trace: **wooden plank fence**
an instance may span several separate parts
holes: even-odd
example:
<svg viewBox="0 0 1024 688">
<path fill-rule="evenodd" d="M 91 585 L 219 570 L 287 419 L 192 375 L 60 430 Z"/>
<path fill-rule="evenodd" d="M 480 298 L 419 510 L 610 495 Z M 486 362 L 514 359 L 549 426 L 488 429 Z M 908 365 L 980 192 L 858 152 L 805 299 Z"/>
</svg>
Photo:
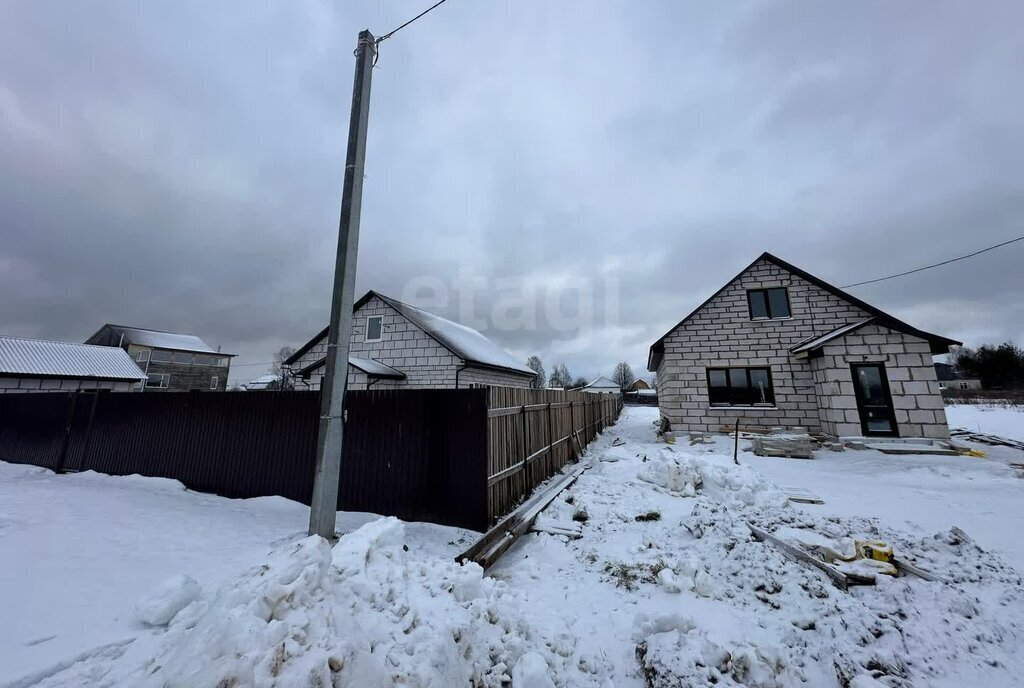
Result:
<svg viewBox="0 0 1024 688">
<path fill-rule="evenodd" d="M 501 387 L 488 387 L 487 476 L 487 495 L 488 519 L 492 522 L 507 513 L 526 498 L 535 487 L 565 466 L 570 460 L 577 458 L 582 450 L 598 433 L 617 419 L 622 407 L 621 395 L 570 391 Z"/>
</svg>

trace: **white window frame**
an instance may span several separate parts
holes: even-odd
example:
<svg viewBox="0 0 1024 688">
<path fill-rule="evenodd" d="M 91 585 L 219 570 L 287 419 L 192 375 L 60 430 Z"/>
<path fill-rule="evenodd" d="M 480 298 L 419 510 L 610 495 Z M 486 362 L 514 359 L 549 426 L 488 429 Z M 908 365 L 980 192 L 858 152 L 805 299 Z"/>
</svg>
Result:
<svg viewBox="0 0 1024 688">
<path fill-rule="evenodd" d="M 383 327 L 383 316 L 367 316 L 365 322 L 364 341 L 369 342 L 377 342 L 382 341 L 384 332 Z M 375 319 L 380 321 L 379 332 L 380 336 L 376 338 L 372 338 L 369 336 L 370 328 L 370 321 Z"/>
<path fill-rule="evenodd" d="M 209 387 L 210 390 L 215 391 L 218 389 L 219 380 L 218 376 L 211 376 L 211 379 Z"/>
<path fill-rule="evenodd" d="M 146 349 L 140 349 L 136 351 L 135 360 L 138 364 L 143 362 L 148 363 L 150 350 Z"/>
<path fill-rule="evenodd" d="M 156 385 L 150 385 L 148 379 L 145 385 L 146 388 L 163 389 L 167 389 L 169 386 L 170 373 L 154 373 L 149 375 L 159 376 L 161 379 L 160 384 Z"/>
</svg>

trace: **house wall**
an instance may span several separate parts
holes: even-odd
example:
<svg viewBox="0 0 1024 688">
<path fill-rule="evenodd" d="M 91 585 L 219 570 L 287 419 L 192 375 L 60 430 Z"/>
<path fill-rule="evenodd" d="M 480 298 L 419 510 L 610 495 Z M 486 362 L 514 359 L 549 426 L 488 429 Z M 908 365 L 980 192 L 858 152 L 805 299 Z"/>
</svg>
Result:
<svg viewBox="0 0 1024 688">
<path fill-rule="evenodd" d="M 458 378 L 459 386 L 464 388 L 472 384 L 519 387 L 529 387 L 533 378 L 527 375 L 519 375 L 509 372 L 473 366 L 468 366 L 459 373 Z"/>
<path fill-rule="evenodd" d="M 723 425 L 733 425 L 738 418 L 744 426 L 764 427 L 781 426 L 804 426 L 814 430 L 821 430 L 813 372 L 808 362 L 791 358 L 788 349 L 810 336 L 824 334 L 845 324 L 869 316 L 866 312 L 766 260 L 760 260 L 733 281 L 685 323 L 673 330 L 664 340 L 664 356 L 657 372 L 659 407 L 674 429 L 686 431 L 716 431 Z M 774 408 L 742 407 L 711 407 L 708 401 L 706 367 L 769 366 L 771 373 L 776 404 Z M 746 291 L 751 288 L 788 287 L 792 317 L 782 320 L 750 321 Z"/>
<path fill-rule="evenodd" d="M 169 362 L 162 363 L 150 361 L 142 364 L 145 374 L 169 374 L 169 384 L 167 388 L 146 387 L 145 392 L 157 392 L 203 390 L 211 390 L 212 378 L 217 377 L 216 389 L 211 391 L 225 391 L 227 387 L 227 381 L 229 370 L 229 366 L 208 366 L 184 364 Z"/>
<path fill-rule="evenodd" d="M 899 435 L 905 437 L 949 438 L 949 430 L 929 343 L 923 339 L 871 324 L 825 345 L 820 356 L 810 360 L 813 373 L 822 432 L 838 436 L 862 435 L 862 431 L 850 365 L 854 363 L 883 363 L 886 369 Z"/>
<path fill-rule="evenodd" d="M 399 312 L 377 297 L 373 297 L 354 313 L 350 345 L 350 355 L 373 359 L 405 373 L 406 380 L 381 380 L 373 384 L 373 388 L 453 388 L 455 384 L 455 371 L 462 366 L 462 359 L 456 356 Z M 326 336 L 290 366 L 292 370 L 299 370 L 326 355 Z M 366 319 L 372 316 L 383 316 L 382 340 L 374 342 L 365 341 Z M 349 366 L 348 386 L 353 389 L 366 389 L 367 375 Z M 313 374 L 308 382 L 310 389 L 319 389 L 323 373 Z M 301 382 L 297 382 L 298 388 L 304 388 Z"/>
<path fill-rule="evenodd" d="M 93 380 L 72 378 L 32 378 L 0 377 L 0 394 L 16 393 L 50 392 L 84 390 L 106 390 L 123 392 L 132 391 L 135 383 L 130 381 Z"/>
</svg>

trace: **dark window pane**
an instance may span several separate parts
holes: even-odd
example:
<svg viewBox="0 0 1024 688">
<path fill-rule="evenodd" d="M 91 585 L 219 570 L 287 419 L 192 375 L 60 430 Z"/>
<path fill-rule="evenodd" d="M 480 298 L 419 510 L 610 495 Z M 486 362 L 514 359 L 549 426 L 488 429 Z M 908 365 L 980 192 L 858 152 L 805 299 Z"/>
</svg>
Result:
<svg viewBox="0 0 1024 688">
<path fill-rule="evenodd" d="M 771 384 L 769 368 L 729 368 L 727 369 L 708 369 L 708 397 L 711 405 L 743 406 L 766 405 L 774 405 L 774 398 Z"/>
<path fill-rule="evenodd" d="M 730 386 L 734 388 L 744 388 L 748 386 L 747 377 L 747 368 L 732 368 L 728 370 L 729 376 Z"/>
<path fill-rule="evenodd" d="M 886 402 L 884 396 L 880 372 L 878 368 L 873 366 L 869 367 L 856 367 L 857 377 L 856 381 L 860 388 L 862 397 L 865 404 L 884 405 Z"/>
<path fill-rule="evenodd" d="M 163 363 L 171 361 L 171 352 L 160 350 L 153 350 L 151 356 L 151 361 Z"/>
<path fill-rule="evenodd" d="M 768 371 L 767 369 L 750 369 L 750 376 L 751 384 L 753 395 L 753 403 L 758 404 L 770 404 L 774 403 L 773 396 Z"/>
<path fill-rule="evenodd" d="M 377 340 L 381 338 L 382 320 L 380 317 L 369 317 L 367 321 L 366 340 Z"/>
<path fill-rule="evenodd" d="M 709 386 L 708 393 L 709 403 L 712 405 L 726 405 L 730 404 L 727 371 L 723 369 L 708 369 L 708 380 Z"/>
<path fill-rule="evenodd" d="M 193 360 L 193 354 L 175 353 L 174 356 L 173 362 L 179 364 L 192 364 Z"/>
<path fill-rule="evenodd" d="M 767 318 L 769 315 L 766 296 L 764 290 L 753 290 L 748 292 L 748 298 L 751 318 Z"/>
<path fill-rule="evenodd" d="M 782 318 L 790 316 L 790 312 L 787 294 L 785 287 L 767 290 L 767 296 L 769 304 L 770 318 Z"/>
</svg>

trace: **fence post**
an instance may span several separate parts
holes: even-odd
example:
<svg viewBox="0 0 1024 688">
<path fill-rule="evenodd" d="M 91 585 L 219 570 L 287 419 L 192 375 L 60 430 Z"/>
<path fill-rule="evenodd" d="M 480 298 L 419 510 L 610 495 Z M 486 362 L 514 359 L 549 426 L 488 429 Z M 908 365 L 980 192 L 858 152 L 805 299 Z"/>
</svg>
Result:
<svg viewBox="0 0 1024 688">
<path fill-rule="evenodd" d="M 532 487 L 531 470 L 527 460 L 529 456 L 529 452 L 527 444 L 526 413 L 526 405 L 520 408 L 521 421 L 520 425 L 522 444 L 524 490 L 523 493 L 524 500 L 529 493 Z"/>
<path fill-rule="evenodd" d="M 550 400 L 547 404 L 546 413 L 546 429 L 547 453 L 549 464 L 549 470 L 554 470 L 554 464 L 553 433 L 551 411 L 551 404 Z"/>
</svg>

